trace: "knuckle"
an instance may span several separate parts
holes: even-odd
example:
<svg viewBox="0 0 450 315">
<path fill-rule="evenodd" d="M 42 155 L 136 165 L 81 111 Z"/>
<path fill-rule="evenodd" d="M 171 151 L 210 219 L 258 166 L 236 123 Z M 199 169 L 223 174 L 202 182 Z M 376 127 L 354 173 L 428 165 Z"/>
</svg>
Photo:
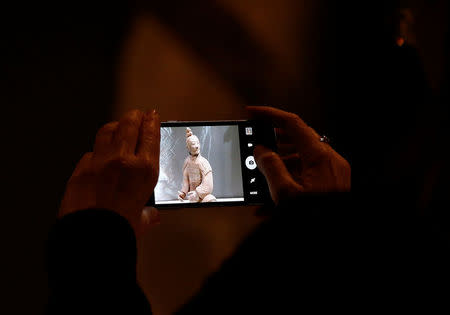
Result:
<svg viewBox="0 0 450 315">
<path fill-rule="evenodd" d="M 69 179 L 67 183 L 68 185 L 72 185 L 78 182 L 79 182 L 82 177 L 80 174 L 73 174 Z"/>
<path fill-rule="evenodd" d="M 138 125 L 138 119 L 134 117 L 125 117 L 121 122 L 122 125 L 128 127 L 133 127 Z"/>
<path fill-rule="evenodd" d="M 350 171 L 351 169 L 350 163 L 343 157 L 338 153 L 331 148 L 329 150 L 325 150 L 323 154 L 322 161 L 333 162 L 337 166 L 343 171 Z"/>
<path fill-rule="evenodd" d="M 96 134 L 96 136 L 97 138 L 103 134 L 105 129 L 105 126 L 103 126 L 99 128 Z"/>
<path fill-rule="evenodd" d="M 95 171 L 91 168 L 85 168 L 76 173 L 72 174 L 67 183 L 69 185 L 74 185 L 87 182 L 95 176 Z"/>
<path fill-rule="evenodd" d="M 135 109 L 130 111 L 124 116 L 123 121 L 123 123 L 128 124 L 135 124 L 139 121 L 142 116 L 142 112 L 139 110 Z"/>
<path fill-rule="evenodd" d="M 305 159 L 308 164 L 313 164 L 313 165 L 329 163 L 334 157 L 333 157 L 331 152 L 324 147 L 320 146 L 316 148 L 313 150 L 315 151 L 304 155 Z"/>
<path fill-rule="evenodd" d="M 342 157 L 340 158 L 341 164 L 342 169 L 348 172 L 352 171 L 351 170 L 351 166 L 349 162 L 345 159 Z"/>
<path fill-rule="evenodd" d="M 288 118 L 286 121 L 286 127 L 295 133 L 310 133 L 310 131 L 306 128 L 307 126 L 305 122 L 303 121 L 301 117 L 294 113 L 290 113 L 288 114 Z"/>
<path fill-rule="evenodd" d="M 315 139 L 320 139 L 320 137 L 318 133 L 317 133 L 315 129 L 309 126 L 304 123 L 305 127 L 306 126 L 305 130 L 306 128 L 305 132 Z M 327 146 L 329 145 L 327 144 L 326 144 Z"/>
<path fill-rule="evenodd" d="M 83 161 L 87 161 L 91 159 L 93 155 L 93 152 L 88 152 L 84 153 L 81 160 Z"/>
<path fill-rule="evenodd" d="M 96 138 L 97 140 L 102 137 L 102 135 L 105 133 L 106 129 L 105 131 L 105 126 L 103 126 L 97 131 L 96 136 Z"/>
<path fill-rule="evenodd" d="M 104 125 L 98 130 L 97 135 L 108 132 L 110 132 L 116 127 L 117 123 L 118 122 L 110 122 Z"/>
<path fill-rule="evenodd" d="M 351 179 L 351 175 L 352 171 L 351 170 L 351 166 L 349 162 L 343 158 L 341 160 L 341 168 L 343 177 L 350 181 Z"/>
<path fill-rule="evenodd" d="M 105 144 L 112 135 L 117 126 L 117 122 L 111 122 L 113 123 L 109 123 L 101 127 L 97 132 L 95 140 L 95 145 L 98 145 Z"/>
<path fill-rule="evenodd" d="M 328 162 L 333 159 L 333 156 L 330 151 L 322 147 L 317 150 L 315 157 L 316 160 L 320 162 Z"/>
<path fill-rule="evenodd" d="M 142 112 L 141 110 L 137 109 L 133 109 L 129 111 L 129 115 L 132 116 L 137 116 L 141 114 Z"/>
<path fill-rule="evenodd" d="M 156 165 L 159 163 L 155 163 L 155 161 L 148 157 L 142 157 L 139 161 L 138 166 L 139 164 L 139 168 L 147 174 L 154 174 L 159 171 L 158 167 Z"/>
<path fill-rule="evenodd" d="M 296 124 L 300 122 L 301 121 L 300 117 L 297 114 L 290 112 L 288 114 L 288 120 L 291 122 Z"/>
<path fill-rule="evenodd" d="M 257 156 L 257 163 L 262 165 L 267 164 L 273 163 L 277 158 L 277 154 L 275 152 L 271 151 L 267 152 L 265 152 Z"/>
<path fill-rule="evenodd" d="M 127 169 L 131 168 L 131 162 L 127 157 L 123 156 L 118 156 L 111 159 L 107 162 L 107 166 L 114 168 L 123 169 Z"/>
</svg>

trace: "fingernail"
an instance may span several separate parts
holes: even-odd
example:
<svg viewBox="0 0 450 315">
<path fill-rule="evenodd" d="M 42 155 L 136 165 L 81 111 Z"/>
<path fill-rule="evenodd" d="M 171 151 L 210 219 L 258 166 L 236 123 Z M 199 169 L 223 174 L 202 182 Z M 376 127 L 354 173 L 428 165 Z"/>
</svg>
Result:
<svg viewBox="0 0 450 315">
<path fill-rule="evenodd" d="M 154 109 L 149 112 L 149 117 L 150 119 L 155 121 L 159 121 L 160 117 L 159 114 L 156 109 Z"/>
</svg>

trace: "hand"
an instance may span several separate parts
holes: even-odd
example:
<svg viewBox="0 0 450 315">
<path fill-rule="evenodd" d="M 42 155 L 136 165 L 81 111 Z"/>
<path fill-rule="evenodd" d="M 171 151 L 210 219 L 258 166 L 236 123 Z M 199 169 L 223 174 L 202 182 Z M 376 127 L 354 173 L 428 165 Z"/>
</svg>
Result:
<svg viewBox="0 0 450 315">
<path fill-rule="evenodd" d="M 351 185 L 351 169 L 349 163 L 326 143 L 319 141 L 320 136 L 297 115 L 274 108 L 262 106 L 248 106 L 249 115 L 254 119 L 270 122 L 276 127 L 279 149 L 281 156 L 265 147 L 259 145 L 255 147 L 254 154 L 258 167 L 267 179 L 272 199 L 277 204 L 282 201 L 287 200 L 305 192 L 327 192 L 350 191 Z"/>
<path fill-rule="evenodd" d="M 117 212 L 128 220 L 137 235 L 141 235 L 149 226 L 159 222 L 159 216 L 157 210 L 153 208 L 144 208 L 146 203 L 149 199 L 157 182 L 159 169 L 160 135 L 160 121 L 159 116 L 155 111 L 144 113 L 138 110 L 129 111 L 119 122 L 112 122 L 105 125 L 98 131 L 93 152 L 86 153 L 79 162 L 67 184 L 66 191 L 59 212 L 59 216 L 80 210 L 91 208 L 102 208 Z"/>
<path fill-rule="evenodd" d="M 186 196 L 186 193 L 179 191 L 178 192 L 178 199 L 181 201 L 183 201 Z"/>
<path fill-rule="evenodd" d="M 200 199 L 198 194 L 197 191 L 193 190 L 193 191 L 188 192 L 187 197 L 190 202 L 198 202 Z"/>
</svg>

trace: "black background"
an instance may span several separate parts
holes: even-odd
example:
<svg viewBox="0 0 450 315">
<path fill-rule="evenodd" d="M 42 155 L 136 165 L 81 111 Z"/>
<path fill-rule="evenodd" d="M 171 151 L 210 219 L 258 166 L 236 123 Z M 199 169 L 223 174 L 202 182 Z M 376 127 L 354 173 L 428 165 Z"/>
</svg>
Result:
<svg viewBox="0 0 450 315">
<path fill-rule="evenodd" d="M 206 0 L 184 6 L 202 8 L 203 12 L 214 12 L 203 16 L 224 22 L 205 29 L 196 19 L 189 24 L 179 16 L 188 16 L 191 11 L 159 1 L 139 2 L 111 1 L 108 5 L 70 1 L 57 4 L 25 3 L 10 4 L 2 9 L 1 49 L 2 159 L 3 195 L 2 199 L 3 225 L 2 267 L 5 305 L 9 314 L 41 313 L 47 299 L 44 246 L 48 228 L 53 223 L 64 188 L 76 161 L 91 148 L 96 130 L 112 118 L 116 79 L 115 67 L 120 45 L 129 28 L 132 17 L 136 11 L 147 10 L 157 16 L 177 34 L 191 43 L 195 52 L 210 63 L 213 68 L 238 91 L 247 104 L 279 104 L 279 100 L 269 98 L 265 81 L 248 79 L 253 75 L 257 77 L 266 62 L 264 52 L 243 33 L 237 22 Z M 412 48 L 394 46 L 392 38 L 395 13 L 400 2 L 367 1 L 362 3 L 324 4 L 319 26 L 315 31 L 320 54 L 314 60 L 318 65 L 317 80 L 310 84 L 320 90 L 321 116 L 312 123 L 319 132 L 329 134 L 334 147 L 353 164 L 353 189 L 369 194 L 368 202 L 375 200 L 371 194 L 375 192 L 403 206 L 394 209 L 430 210 L 439 215 L 447 216 L 432 205 L 448 202 L 446 175 L 448 120 L 448 52 L 445 60 L 446 78 L 437 90 L 431 90 L 425 77 L 420 54 Z M 437 165 L 439 177 L 432 177 L 430 192 L 425 195 L 426 206 L 418 207 L 431 165 Z M 293 108 L 303 100 L 301 93 L 294 89 L 284 104 Z M 221 53 L 217 44 L 230 29 L 239 36 L 227 37 L 229 50 Z M 230 70 L 229 63 L 240 63 L 242 71 L 237 73 Z M 211 41 L 201 40 L 209 31 L 214 33 Z M 230 58 L 218 64 L 218 55 Z"/>
</svg>

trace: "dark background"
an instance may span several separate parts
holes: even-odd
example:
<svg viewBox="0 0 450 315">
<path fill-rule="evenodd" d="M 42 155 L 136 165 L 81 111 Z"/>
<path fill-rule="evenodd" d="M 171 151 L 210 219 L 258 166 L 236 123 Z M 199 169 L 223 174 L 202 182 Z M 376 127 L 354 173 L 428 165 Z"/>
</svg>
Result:
<svg viewBox="0 0 450 315">
<path fill-rule="evenodd" d="M 65 183 L 82 154 L 91 149 L 96 131 L 102 125 L 131 108 L 157 108 L 163 119 L 234 119 L 243 117 L 245 104 L 268 104 L 296 112 L 320 133 L 329 135 L 335 148 L 352 163 L 353 190 L 367 195 L 367 204 L 377 204 L 376 211 L 402 211 L 448 218 L 438 205 L 448 203 L 448 99 L 449 63 L 448 3 L 444 1 L 369 1 L 362 3 L 331 4 L 324 1 L 198 1 L 119 1 L 104 5 L 70 1 L 56 5 L 20 3 L 2 8 L 1 92 L 3 144 L 2 154 L 4 181 L 3 211 L 4 241 L 2 256 L 5 292 L 1 311 L 9 314 L 42 313 L 47 299 L 44 246 L 48 229 L 54 221 Z M 139 279 L 157 314 L 167 314 L 175 309 L 195 292 L 206 275 L 218 267 L 220 263 L 258 222 L 250 208 L 229 209 L 192 210 L 162 215 L 163 223 L 139 245 Z M 402 47 L 395 42 L 400 35 L 407 40 Z M 182 267 L 172 261 L 184 261 Z"/>
</svg>

